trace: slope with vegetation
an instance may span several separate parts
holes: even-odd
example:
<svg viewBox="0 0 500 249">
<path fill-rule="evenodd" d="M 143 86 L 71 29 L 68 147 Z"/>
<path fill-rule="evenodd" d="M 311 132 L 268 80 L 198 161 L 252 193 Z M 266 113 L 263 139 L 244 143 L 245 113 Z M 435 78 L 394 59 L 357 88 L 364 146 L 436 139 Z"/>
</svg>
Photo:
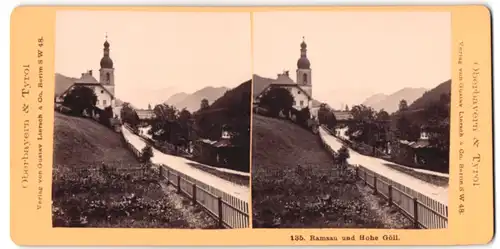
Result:
<svg viewBox="0 0 500 249">
<path fill-rule="evenodd" d="M 425 92 L 422 96 L 414 101 L 409 107 L 410 110 L 415 110 L 427 107 L 430 104 L 434 102 L 438 102 L 443 94 L 448 95 L 452 94 L 451 93 L 451 79 L 440 84 L 436 87 L 430 90 Z"/>
<path fill-rule="evenodd" d="M 324 149 L 318 136 L 288 121 L 256 115 L 253 118 L 252 155 L 252 187 L 253 227 L 258 228 L 283 227 L 292 228 L 308 227 L 325 228 L 329 227 L 350 228 L 404 227 L 406 223 L 392 224 L 372 208 L 372 203 L 366 200 L 364 190 L 358 189 L 353 171 L 347 171 L 340 175 L 331 154 Z"/>
<path fill-rule="evenodd" d="M 233 131 L 233 135 L 231 143 L 238 148 L 234 153 L 232 163 L 230 163 L 231 169 L 245 172 L 249 172 L 250 142 L 250 125 L 251 91 L 251 81 L 249 80 L 228 91 L 208 107 L 200 110 L 194 114 L 195 132 L 201 137 L 216 141 L 221 138 L 221 133 L 223 126 Z"/>
</svg>

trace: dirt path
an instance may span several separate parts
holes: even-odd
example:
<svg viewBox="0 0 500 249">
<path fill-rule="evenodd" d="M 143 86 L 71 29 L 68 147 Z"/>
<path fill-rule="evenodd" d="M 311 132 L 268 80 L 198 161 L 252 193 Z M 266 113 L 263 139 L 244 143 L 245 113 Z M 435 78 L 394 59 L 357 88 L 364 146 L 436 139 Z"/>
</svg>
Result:
<svg viewBox="0 0 500 249">
<path fill-rule="evenodd" d="M 168 185 L 164 182 L 160 183 L 163 190 L 166 195 L 169 196 L 169 199 L 173 204 L 176 210 L 180 212 L 189 225 L 189 228 L 206 229 L 217 229 L 217 222 L 210 216 L 198 205 L 193 206 L 188 197 L 182 196 L 175 191 L 177 191 L 175 187 L 171 185 Z"/>
</svg>

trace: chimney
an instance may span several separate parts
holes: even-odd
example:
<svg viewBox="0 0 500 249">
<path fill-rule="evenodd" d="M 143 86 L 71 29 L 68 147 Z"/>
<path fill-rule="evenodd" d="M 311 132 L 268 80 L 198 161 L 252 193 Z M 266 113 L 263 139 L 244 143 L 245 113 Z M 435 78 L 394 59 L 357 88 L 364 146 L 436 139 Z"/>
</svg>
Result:
<svg viewBox="0 0 500 249">
<path fill-rule="evenodd" d="M 88 70 L 89 75 L 92 76 L 92 70 Z"/>
<path fill-rule="evenodd" d="M 84 76 L 84 73 L 81 73 L 81 78 L 85 77 Z"/>
</svg>

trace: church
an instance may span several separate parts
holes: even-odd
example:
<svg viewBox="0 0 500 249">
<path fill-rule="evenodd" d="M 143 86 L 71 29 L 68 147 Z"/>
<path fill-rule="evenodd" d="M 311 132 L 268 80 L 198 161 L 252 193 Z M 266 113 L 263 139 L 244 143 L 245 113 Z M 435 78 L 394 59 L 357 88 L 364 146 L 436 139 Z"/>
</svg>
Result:
<svg viewBox="0 0 500 249">
<path fill-rule="evenodd" d="M 96 106 L 98 109 L 103 110 L 107 107 L 111 107 L 113 111 L 115 117 L 120 115 L 116 106 L 114 72 L 113 62 L 110 56 L 110 45 L 106 38 L 106 39 L 103 45 L 103 56 L 100 61 L 99 82 L 94 76 L 92 70 L 87 70 L 86 72 L 82 73 L 80 78 L 75 80 L 71 86 L 56 98 L 56 103 L 62 103 L 66 95 L 73 89 L 77 86 L 84 86 L 92 89 L 97 97 Z"/>
<path fill-rule="evenodd" d="M 312 75 L 311 64 L 307 56 L 307 45 L 304 38 L 300 46 L 300 56 L 297 62 L 296 77 L 296 83 L 291 79 L 288 71 L 278 74 L 276 79 L 269 79 L 254 75 L 254 79 L 253 83 L 254 87 L 254 105 L 258 106 L 261 97 L 269 90 L 277 87 L 286 89 L 290 92 L 294 99 L 293 108 L 297 110 L 301 110 L 307 107 L 311 110 L 315 107 L 313 103 L 315 102 L 312 96 Z"/>
</svg>

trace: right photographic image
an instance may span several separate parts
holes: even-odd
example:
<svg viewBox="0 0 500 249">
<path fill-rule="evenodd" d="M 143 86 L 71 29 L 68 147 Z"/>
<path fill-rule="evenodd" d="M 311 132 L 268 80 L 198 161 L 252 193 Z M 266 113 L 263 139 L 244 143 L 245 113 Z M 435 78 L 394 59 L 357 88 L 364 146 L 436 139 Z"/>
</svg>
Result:
<svg viewBox="0 0 500 249">
<path fill-rule="evenodd" d="M 451 14 L 447 12 L 377 12 L 277 11 L 253 13 L 253 103 L 252 126 L 252 223 L 254 228 L 370 228 L 393 229 L 444 229 L 448 227 L 448 202 L 450 130 L 451 76 Z"/>
</svg>

